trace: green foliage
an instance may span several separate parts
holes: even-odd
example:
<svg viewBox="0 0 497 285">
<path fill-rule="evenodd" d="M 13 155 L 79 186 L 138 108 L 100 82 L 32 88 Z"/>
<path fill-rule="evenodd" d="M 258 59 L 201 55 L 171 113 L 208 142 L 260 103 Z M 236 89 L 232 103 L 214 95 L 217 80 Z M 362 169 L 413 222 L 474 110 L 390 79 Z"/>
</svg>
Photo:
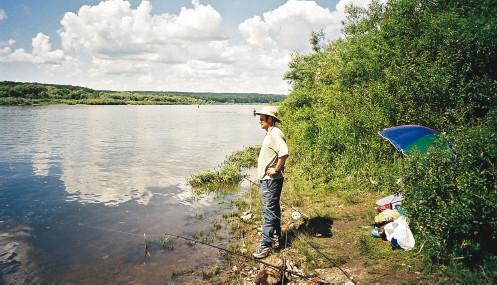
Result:
<svg viewBox="0 0 497 285">
<path fill-rule="evenodd" d="M 430 260 L 443 261 L 455 256 L 466 265 L 476 268 L 494 258 L 496 229 L 495 208 L 496 201 L 495 182 L 496 169 L 495 114 L 489 116 L 489 112 L 497 107 L 497 8 L 494 1 L 454 1 L 392 0 L 385 4 L 374 2 L 366 9 L 349 7 L 344 29 L 344 37 L 325 46 L 319 45 L 317 33 L 311 36 L 312 54 L 294 54 L 284 78 L 291 82 L 293 90 L 283 102 L 280 109 L 283 126 L 291 152 L 287 177 L 297 182 L 306 180 L 307 186 L 321 192 L 343 190 L 355 193 L 367 189 L 378 191 L 398 191 L 401 185 L 395 182 L 406 173 L 406 210 L 413 224 L 413 228 L 425 245 L 423 251 Z M 376 134 L 383 128 L 402 124 L 419 124 L 431 127 L 445 133 L 455 145 L 455 154 L 434 150 L 426 157 L 415 155 L 407 161 Z"/>
<path fill-rule="evenodd" d="M 202 278 L 203 280 L 207 280 L 211 279 L 217 275 L 221 272 L 221 268 L 220 268 L 216 266 L 215 268 L 211 269 L 203 270 L 202 273 Z"/>
<path fill-rule="evenodd" d="M 198 173 L 193 175 L 188 178 L 188 182 L 192 187 L 197 188 L 203 188 L 211 190 L 215 190 L 226 186 L 235 185 L 239 183 L 243 177 L 240 171 L 239 167 L 233 164 L 224 164 L 217 169 Z"/>
<path fill-rule="evenodd" d="M 135 104 L 144 105 L 192 105 L 220 103 L 272 103 L 281 101 L 284 97 L 280 95 L 248 93 L 202 93 L 180 92 L 148 92 L 141 91 L 129 92 L 99 91 L 81 87 L 64 85 L 57 85 L 34 83 L 24 83 L 4 81 L 0 83 L 0 105 L 29 105 L 52 104 L 77 104 L 100 105 L 131 105 Z"/>
<path fill-rule="evenodd" d="M 414 230 L 421 243 L 425 243 L 424 250 L 427 256 L 437 261 L 446 261 L 453 257 L 463 257 L 462 262 L 469 264 L 481 264 L 488 254 L 497 254 L 497 108 L 482 126 L 461 128 L 452 139 L 456 143 L 453 152 L 441 149 L 432 149 L 430 155 L 426 156 L 419 155 L 411 157 L 407 162 L 404 168 L 405 174 L 405 188 L 404 193 L 406 200 L 404 207 L 407 214 L 411 219 Z"/>
<path fill-rule="evenodd" d="M 183 276 L 193 274 L 195 271 L 193 269 L 189 268 L 180 270 L 176 271 L 173 271 L 171 275 L 171 279 L 174 279 Z"/>
<path fill-rule="evenodd" d="M 193 175 L 188 178 L 188 182 L 193 188 L 211 190 L 222 190 L 227 187 L 238 185 L 245 176 L 241 173 L 241 169 L 255 167 L 257 164 L 257 157 L 260 150 L 260 146 L 251 146 L 243 149 L 243 150 L 235 152 L 229 155 L 221 165 L 216 169 L 198 173 Z"/>
<path fill-rule="evenodd" d="M 324 40 L 325 36 L 325 34 L 322 29 L 321 31 L 317 32 L 313 31 L 309 40 L 309 42 L 314 52 L 318 52 L 321 51 L 322 47 L 321 45 Z"/>
<path fill-rule="evenodd" d="M 252 168 L 257 166 L 257 161 L 259 152 L 260 152 L 261 147 L 260 145 L 258 146 L 253 146 L 245 147 L 243 150 L 234 152 L 227 157 L 225 161 L 226 164 L 233 164 L 237 165 L 242 168 Z"/>
<path fill-rule="evenodd" d="M 283 95 L 271 94 L 247 93 L 221 93 L 199 92 L 176 92 L 170 91 L 162 92 L 148 91 L 143 92 L 134 92 L 139 94 L 144 93 L 153 95 L 158 96 L 163 96 L 165 95 L 177 97 L 185 97 L 194 98 L 200 100 L 205 101 L 211 104 L 224 104 L 228 103 L 233 104 L 260 103 L 266 104 L 270 103 L 274 103 L 282 101 L 285 97 Z"/>
<path fill-rule="evenodd" d="M 159 241 L 163 249 L 173 250 L 174 248 L 174 244 L 173 240 L 166 236 L 161 236 Z"/>
</svg>

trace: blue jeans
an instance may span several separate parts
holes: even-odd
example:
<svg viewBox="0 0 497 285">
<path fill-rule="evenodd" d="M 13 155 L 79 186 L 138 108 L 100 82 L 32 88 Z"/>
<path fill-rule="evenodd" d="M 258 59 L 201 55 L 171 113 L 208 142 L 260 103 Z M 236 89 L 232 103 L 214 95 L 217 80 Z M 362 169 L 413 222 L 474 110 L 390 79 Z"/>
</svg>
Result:
<svg viewBox="0 0 497 285">
<path fill-rule="evenodd" d="M 272 179 L 262 180 L 260 185 L 260 189 L 262 196 L 262 206 L 263 214 L 264 222 L 263 220 L 262 230 L 261 247 L 271 247 L 272 242 L 271 238 L 275 235 L 279 237 L 281 234 L 281 214 L 280 199 L 283 183 L 284 177 L 279 179 Z"/>
</svg>

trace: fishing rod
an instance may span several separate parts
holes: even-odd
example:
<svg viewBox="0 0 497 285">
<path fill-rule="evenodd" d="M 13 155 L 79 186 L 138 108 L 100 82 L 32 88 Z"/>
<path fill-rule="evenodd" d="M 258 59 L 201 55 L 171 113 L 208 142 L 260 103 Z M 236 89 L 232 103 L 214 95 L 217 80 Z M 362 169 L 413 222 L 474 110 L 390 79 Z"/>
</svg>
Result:
<svg viewBox="0 0 497 285">
<path fill-rule="evenodd" d="M 304 275 L 294 271 L 288 270 L 284 268 L 285 266 L 282 268 L 260 260 L 256 259 L 253 257 L 244 255 L 240 253 L 234 252 L 219 246 L 214 245 L 190 238 L 171 233 L 164 233 L 164 235 L 175 237 L 181 239 L 211 247 L 228 253 L 232 255 L 236 255 L 248 260 L 254 261 L 258 263 L 262 264 L 275 269 L 281 272 L 286 272 L 291 274 L 318 284 L 330 284 L 329 282 L 321 280 L 318 278 Z M 81 227 L 84 227 L 102 231 L 129 235 L 131 236 L 140 237 L 141 235 L 129 232 L 98 227 L 86 225 L 82 223 L 76 224 Z M 331 263 L 336 267 L 355 284 L 356 284 L 353 278 L 332 260 L 307 241 L 300 238 L 300 236 L 296 236 L 298 238 L 306 243 L 328 260 Z M 150 256 L 148 249 L 146 233 L 145 232 L 143 236 L 145 241 L 145 256 Z M 258 186 L 258 184 L 245 177 L 243 178 L 253 184 Z M 281 221 L 281 219 L 268 209 L 271 214 L 275 217 Z M 15 200 L 21 200 L 20 198 Z"/>
<path fill-rule="evenodd" d="M 340 267 L 336 262 L 331 259 L 326 255 L 316 248 L 311 242 L 304 240 L 309 246 L 310 246 L 317 252 L 321 255 L 329 262 L 341 271 L 352 283 L 357 284 L 353 277 L 347 272 Z"/>
<path fill-rule="evenodd" d="M 312 248 L 322 256 L 335 267 L 339 269 L 353 284 L 357 284 L 357 283 L 353 277 L 334 261 L 322 252 L 307 240 L 304 239 L 299 236 L 301 235 L 297 235 L 296 237 L 308 245 Z M 266 207 L 266 208 L 273 217 L 281 221 L 281 218 L 276 215 L 273 211 Z M 245 177 L 242 177 L 251 183 L 256 186 L 260 186 L 260 184 L 256 183 L 253 181 Z M 280 198 L 280 202 L 285 205 L 281 200 Z M 305 215 L 308 219 L 310 217 L 306 215 Z M 300 211 L 297 208 L 296 211 Z M 294 210 L 296 209 L 292 207 Z"/>
<path fill-rule="evenodd" d="M 307 280 L 314 283 L 321 284 L 329 284 L 329 282 L 323 281 L 318 278 L 306 275 L 300 274 L 300 273 L 276 266 L 272 264 L 254 258 L 250 256 L 247 256 L 237 252 L 231 251 L 225 248 L 198 240 L 180 235 L 166 232 L 164 235 L 173 237 L 200 244 L 220 250 L 228 253 L 234 255 L 262 264 L 275 269 L 281 272 L 286 272 L 290 274 Z M 98 227 L 86 225 L 82 223 L 78 223 L 77 226 L 108 232 L 130 235 L 130 236 L 141 237 L 141 235 L 139 234 L 129 232 Z M 147 238 L 147 234 L 144 232 L 143 236 L 145 243 L 145 257 L 150 255 L 148 252 Z"/>
<path fill-rule="evenodd" d="M 317 248 L 316 247 L 315 245 L 311 244 L 311 242 L 305 239 L 301 238 L 301 236 L 300 235 L 296 235 L 297 238 L 302 241 L 308 245 L 318 253 L 322 256 L 335 267 L 339 269 L 353 284 L 357 284 L 357 283 L 353 277 L 338 265 L 335 261 L 330 258 Z M 270 209 L 266 208 L 273 216 L 281 221 L 281 219 L 273 213 Z"/>
<path fill-rule="evenodd" d="M 210 247 L 226 252 L 230 254 L 245 258 L 245 259 L 257 262 L 277 270 L 281 272 L 285 272 L 318 284 L 331 284 L 328 282 L 326 282 L 315 277 L 304 275 L 300 273 L 286 269 L 285 268 L 285 264 L 283 267 L 279 267 L 264 261 L 233 251 L 227 249 L 222 247 L 211 244 L 198 240 L 171 233 L 163 233 L 165 235 L 185 240 L 192 242 L 197 243 Z"/>
</svg>

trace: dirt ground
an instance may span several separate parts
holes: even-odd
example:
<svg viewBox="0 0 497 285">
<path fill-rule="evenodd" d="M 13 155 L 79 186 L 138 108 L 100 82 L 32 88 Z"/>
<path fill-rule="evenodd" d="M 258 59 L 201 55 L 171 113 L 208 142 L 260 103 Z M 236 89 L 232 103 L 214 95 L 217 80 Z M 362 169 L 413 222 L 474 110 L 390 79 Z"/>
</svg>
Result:
<svg viewBox="0 0 497 285">
<path fill-rule="evenodd" d="M 433 277 L 422 274 L 422 266 L 418 245 L 411 251 L 393 250 L 389 242 L 370 235 L 375 214 L 375 201 L 386 194 L 366 192 L 350 193 L 340 191 L 322 194 L 307 192 L 296 193 L 288 190 L 291 186 L 286 185 L 282 197 L 282 218 L 283 242 L 279 250 L 274 250 L 270 257 L 262 261 L 283 265 L 280 260 L 292 263 L 293 267 L 304 275 L 312 276 L 317 279 L 310 280 L 292 276 L 283 282 L 287 284 L 311 284 L 317 281 L 336 284 L 351 283 L 363 284 L 437 283 Z M 256 248 L 261 235 L 260 230 L 262 221 L 260 199 L 257 187 L 253 187 L 246 197 L 234 203 L 232 212 L 227 214 L 224 218 L 234 238 L 231 242 L 230 249 L 249 256 Z M 221 283 L 240 284 L 257 284 L 257 276 L 268 267 L 246 259 L 232 256 L 227 260 L 222 273 L 223 277 Z M 291 220 L 291 213 L 298 209 L 303 216 L 298 220 Z M 281 284 L 281 277 L 277 282 Z"/>
<path fill-rule="evenodd" d="M 374 221 L 376 200 L 388 194 L 375 191 L 315 191 L 307 189 L 297 190 L 291 181 L 286 181 L 281 200 L 282 208 L 282 237 L 280 248 L 273 251 L 271 255 L 261 261 L 270 264 L 277 268 L 284 268 L 307 278 L 288 273 L 284 275 L 278 270 L 250 259 L 251 253 L 257 248 L 261 235 L 262 216 L 259 190 L 255 185 L 238 199 L 232 200 L 229 208 L 216 223 L 222 225 L 222 229 L 216 228 L 212 233 L 218 231 L 229 232 L 229 237 L 223 246 L 235 254 L 223 254 L 223 259 L 217 264 L 187 272 L 177 272 L 173 283 L 178 284 L 320 284 L 394 284 L 417 283 L 428 284 L 441 283 L 445 280 L 441 274 L 423 271 L 422 257 L 419 252 L 422 245 L 417 244 L 412 251 L 393 250 L 389 241 L 371 237 L 372 225 Z M 302 216 L 296 220 L 292 219 L 292 214 L 298 210 Z"/>
</svg>

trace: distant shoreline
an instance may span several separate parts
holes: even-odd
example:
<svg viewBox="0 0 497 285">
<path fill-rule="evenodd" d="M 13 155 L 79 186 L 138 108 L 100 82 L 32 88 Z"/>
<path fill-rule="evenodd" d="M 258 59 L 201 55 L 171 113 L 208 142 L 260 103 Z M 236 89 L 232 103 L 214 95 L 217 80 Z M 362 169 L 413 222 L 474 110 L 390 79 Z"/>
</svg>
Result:
<svg viewBox="0 0 497 285">
<path fill-rule="evenodd" d="M 118 91 L 96 90 L 84 87 L 64 85 L 4 81 L 0 83 L 0 105 L 16 106 L 23 106 L 28 105 L 35 106 L 54 105 L 58 104 L 65 105 L 212 105 L 217 104 L 221 105 L 244 104 L 272 104 L 283 101 L 286 97 L 285 95 L 271 94 L 247 93 L 223 93 L 201 92 L 183 92 L 161 91 Z"/>
<path fill-rule="evenodd" d="M 42 106 L 74 106 L 78 105 L 85 106 L 198 106 L 213 106 L 220 105 L 218 106 L 227 105 L 266 105 L 277 104 L 280 102 L 270 102 L 266 103 L 262 102 L 246 103 L 236 103 L 238 102 L 231 103 L 209 102 L 204 103 L 200 104 L 189 104 L 167 103 L 139 102 L 141 101 L 129 103 L 124 102 L 100 103 L 81 103 L 72 101 L 64 103 L 65 102 L 45 102 L 29 101 L 24 103 L 16 104 L 8 104 L 0 101 L 0 107 L 19 106 L 29 106 L 33 107 Z"/>
</svg>

